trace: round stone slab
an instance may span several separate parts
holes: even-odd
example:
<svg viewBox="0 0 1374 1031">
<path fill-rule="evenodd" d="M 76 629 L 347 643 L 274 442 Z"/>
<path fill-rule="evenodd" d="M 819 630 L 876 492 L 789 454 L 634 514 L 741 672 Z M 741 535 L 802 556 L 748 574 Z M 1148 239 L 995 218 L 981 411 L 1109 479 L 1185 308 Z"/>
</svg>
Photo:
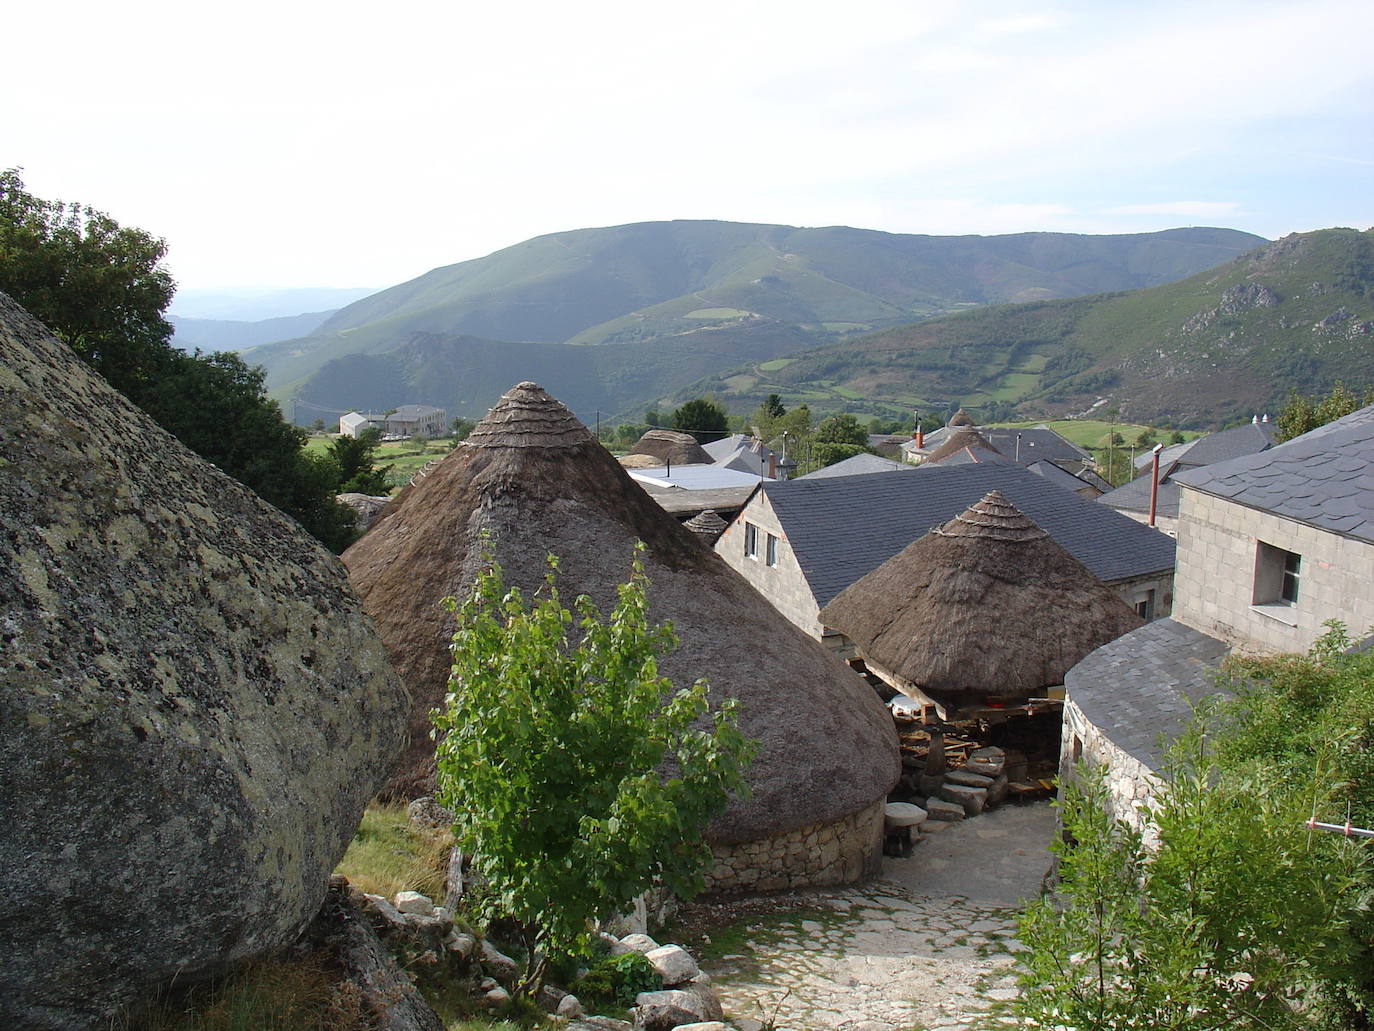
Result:
<svg viewBox="0 0 1374 1031">
<path fill-rule="evenodd" d="M 889 827 L 904 827 L 921 825 L 927 818 L 927 812 L 918 806 L 910 803 L 896 802 L 885 804 L 884 813 L 886 822 Z"/>
</svg>

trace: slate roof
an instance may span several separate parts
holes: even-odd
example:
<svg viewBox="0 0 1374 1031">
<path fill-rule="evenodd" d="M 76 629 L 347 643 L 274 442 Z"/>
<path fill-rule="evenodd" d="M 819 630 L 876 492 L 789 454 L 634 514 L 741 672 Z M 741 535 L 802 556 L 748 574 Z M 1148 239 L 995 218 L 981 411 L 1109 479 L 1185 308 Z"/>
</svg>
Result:
<svg viewBox="0 0 1374 1031">
<path fill-rule="evenodd" d="M 823 606 L 848 586 L 936 526 L 946 522 L 996 488 L 1105 583 L 1174 569 L 1175 542 L 1169 537 L 1058 486 L 1012 463 L 919 467 L 900 477 L 864 475 L 762 482 L 759 486 L 771 503 L 818 604 Z"/>
<path fill-rule="evenodd" d="M 406 404 L 398 407 L 394 413 L 387 418 L 400 421 L 414 421 L 437 414 L 442 414 L 443 410 L 434 406 L 422 404 Z"/>
<path fill-rule="evenodd" d="M 1196 490 L 1319 528 L 1374 543 L 1374 404 L 1268 450 L 1197 469 L 1175 476 L 1178 482 Z"/>
<path fill-rule="evenodd" d="M 1220 692 L 1214 680 L 1217 667 L 1230 649 L 1225 643 L 1166 617 L 1148 624 L 1096 649 L 1068 671 L 1065 680 L 1067 694 L 1091 724 L 1104 732 L 1111 741 L 1152 770 L 1160 770 L 1166 745 L 1182 731 L 1192 715 L 1193 703 Z"/>
<path fill-rule="evenodd" d="M 1071 491 L 1078 491 L 1090 485 L 1102 490 L 1100 484 L 1106 482 L 1093 474 L 1095 482 L 1090 481 L 1085 477 L 1075 475 L 1048 461 L 1038 461 L 1027 467 L 1029 471 L 1041 476 L 1049 482 Z"/>
<path fill-rule="evenodd" d="M 751 486 L 759 480 L 759 475 L 715 465 L 686 464 L 676 465 L 669 467 L 663 466 L 628 469 L 630 476 L 642 485 L 652 485 L 668 488 L 678 488 L 691 491 Z"/>
<path fill-rule="evenodd" d="M 1041 460 L 1072 464 L 1078 466 L 1092 461 L 1091 455 L 1047 426 L 1032 427 L 977 427 L 978 433 L 998 451 L 1020 465 L 1027 466 Z M 924 452 L 936 450 L 962 428 L 945 426 L 924 435 Z M 903 451 L 915 451 L 914 440 L 903 445 Z M 1018 434 L 1020 438 L 1018 452 Z"/>
<path fill-rule="evenodd" d="M 1015 464 L 1013 460 L 994 450 L 976 446 L 966 446 L 950 453 L 938 459 L 931 458 L 926 461 L 945 466 L 971 464 Z"/>
<path fill-rule="evenodd" d="M 813 471 L 796 479 L 811 479 L 876 473 L 894 471 L 915 471 L 916 467 L 909 463 L 885 458 L 870 454 L 859 454 Z"/>
<path fill-rule="evenodd" d="M 1164 448 L 1160 454 L 1160 483 L 1156 501 L 1157 516 L 1177 518 L 1179 511 L 1180 490 L 1175 477 L 1179 474 L 1218 462 L 1262 452 L 1272 447 L 1276 429 L 1275 423 L 1248 423 L 1202 437 L 1189 443 Z M 1097 501 L 1116 509 L 1149 513 L 1151 473 L 1147 463 L 1143 473 L 1127 483 L 1102 495 Z"/>
</svg>

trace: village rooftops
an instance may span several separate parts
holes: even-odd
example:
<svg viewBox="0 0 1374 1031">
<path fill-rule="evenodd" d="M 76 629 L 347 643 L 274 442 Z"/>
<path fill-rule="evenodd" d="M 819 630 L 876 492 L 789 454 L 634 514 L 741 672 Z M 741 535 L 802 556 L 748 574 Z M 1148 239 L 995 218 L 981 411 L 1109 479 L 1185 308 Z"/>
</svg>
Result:
<svg viewBox="0 0 1374 1031">
<path fill-rule="evenodd" d="M 627 470 L 633 479 L 646 486 L 652 485 L 663 488 L 676 488 L 684 490 L 713 490 L 725 488 L 750 487 L 758 483 L 760 475 L 715 465 L 673 465 L 669 467 L 663 466 L 644 468 L 634 468 Z"/>
<path fill-rule="evenodd" d="M 1186 472 L 1174 478 L 1184 486 L 1248 507 L 1374 544 L 1374 406 L 1369 406 L 1268 450 Z"/>
<path fill-rule="evenodd" d="M 865 453 L 855 455 L 828 466 L 823 467 L 806 474 L 798 479 L 812 479 L 886 472 L 915 471 L 912 464 Z"/>
<path fill-rule="evenodd" d="M 1015 464 L 918 467 L 905 476 L 862 475 L 787 481 L 763 481 L 755 490 L 764 494 L 779 520 L 818 606 L 825 606 L 844 589 L 932 529 L 948 521 L 995 488 L 1101 580 L 1108 584 L 1173 570 L 1176 544 L 1171 538 L 1055 484 Z"/>
<path fill-rule="evenodd" d="M 1063 464 L 1072 471 L 1092 463 L 1091 455 L 1046 425 L 1031 427 L 977 427 L 977 433 L 993 448 L 1017 464 L 1027 466 L 1037 461 L 1045 460 Z M 903 451 L 929 455 L 959 433 L 963 427 L 950 425 L 924 435 L 924 448 L 917 450 L 913 441 L 903 445 Z"/>
<path fill-rule="evenodd" d="M 1177 518 L 1179 510 L 1179 475 L 1204 466 L 1266 451 L 1272 446 L 1277 426 L 1272 423 L 1247 423 L 1182 444 L 1164 448 L 1160 453 L 1159 487 L 1156 496 L 1156 514 L 1161 517 Z M 1121 486 L 1102 495 L 1099 502 L 1115 509 L 1144 513 L 1149 511 L 1152 479 L 1152 456 L 1147 456 L 1147 463 L 1143 474 Z"/>
</svg>

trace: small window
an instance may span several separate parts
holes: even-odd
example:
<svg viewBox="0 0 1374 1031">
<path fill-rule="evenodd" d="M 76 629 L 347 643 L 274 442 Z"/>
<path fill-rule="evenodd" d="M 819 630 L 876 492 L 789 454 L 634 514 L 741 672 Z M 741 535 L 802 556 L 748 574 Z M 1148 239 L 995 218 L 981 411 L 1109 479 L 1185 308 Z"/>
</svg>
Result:
<svg viewBox="0 0 1374 1031">
<path fill-rule="evenodd" d="M 1295 605 L 1299 597 L 1302 558 L 1299 554 L 1259 541 L 1257 545 L 1252 605 Z"/>
<path fill-rule="evenodd" d="M 767 535 L 766 548 L 766 565 L 770 567 L 776 567 L 778 564 L 778 549 L 779 539 L 771 533 Z"/>
<path fill-rule="evenodd" d="M 759 551 L 758 546 L 758 528 L 754 523 L 745 522 L 744 545 L 744 555 L 749 558 L 757 559 Z"/>
<path fill-rule="evenodd" d="M 1135 608 L 1138 615 L 1145 620 L 1150 621 L 1154 619 L 1155 591 L 1153 589 L 1146 591 L 1143 596 L 1138 597 L 1135 603 Z"/>
</svg>

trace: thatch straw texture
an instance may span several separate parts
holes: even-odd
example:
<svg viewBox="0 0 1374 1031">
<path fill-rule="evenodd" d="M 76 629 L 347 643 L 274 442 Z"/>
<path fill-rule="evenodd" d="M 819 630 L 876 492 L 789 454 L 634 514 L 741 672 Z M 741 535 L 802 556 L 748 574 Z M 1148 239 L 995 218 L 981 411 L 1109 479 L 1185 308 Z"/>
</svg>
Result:
<svg viewBox="0 0 1374 1031">
<path fill-rule="evenodd" d="M 820 614 L 821 622 L 849 636 L 863 657 L 935 696 L 1029 695 L 1063 682 L 1065 673 L 1089 652 L 1144 623 L 1122 600 L 996 490 L 961 514 L 918 540 L 840 593 Z"/>
<path fill-rule="evenodd" d="M 966 448 L 977 448 L 997 454 L 1002 454 L 997 449 L 972 427 L 965 426 L 951 433 L 948 438 L 926 457 L 925 461 L 934 464 Z"/>
<path fill-rule="evenodd" d="M 650 499 L 569 411 L 533 383 L 522 383 L 506 393 L 474 432 L 424 480 L 405 489 L 343 558 L 399 672 L 417 698 L 411 745 L 393 790 L 421 789 L 433 763 L 426 714 L 444 695 L 449 666 L 450 617 L 437 604 L 443 596 L 464 593 L 482 562 L 480 534 L 488 532 L 507 581 L 530 593 L 542 584 L 548 552 L 560 557 L 560 590 L 566 598 L 585 591 L 605 610 L 628 573 L 634 539 L 645 541 L 653 618 L 672 620 L 681 643 L 661 668 L 681 686 L 705 675 L 715 695 L 740 699 L 742 731 L 761 742 L 749 776 L 752 797 L 733 803 L 708 831 L 712 841 L 727 843 L 756 839 L 806 824 L 845 817 L 882 798 L 900 773 L 895 734 L 890 718 L 873 691 L 816 641 L 802 634 L 725 563 Z"/>
<path fill-rule="evenodd" d="M 950 419 L 946 425 L 950 427 L 961 427 L 976 426 L 975 421 L 966 410 L 961 407 L 956 412 Z"/>
<path fill-rule="evenodd" d="M 657 465 L 713 464 L 713 460 L 691 434 L 663 429 L 647 430 L 630 451 L 630 455 L 648 455 L 658 460 Z"/>
</svg>

